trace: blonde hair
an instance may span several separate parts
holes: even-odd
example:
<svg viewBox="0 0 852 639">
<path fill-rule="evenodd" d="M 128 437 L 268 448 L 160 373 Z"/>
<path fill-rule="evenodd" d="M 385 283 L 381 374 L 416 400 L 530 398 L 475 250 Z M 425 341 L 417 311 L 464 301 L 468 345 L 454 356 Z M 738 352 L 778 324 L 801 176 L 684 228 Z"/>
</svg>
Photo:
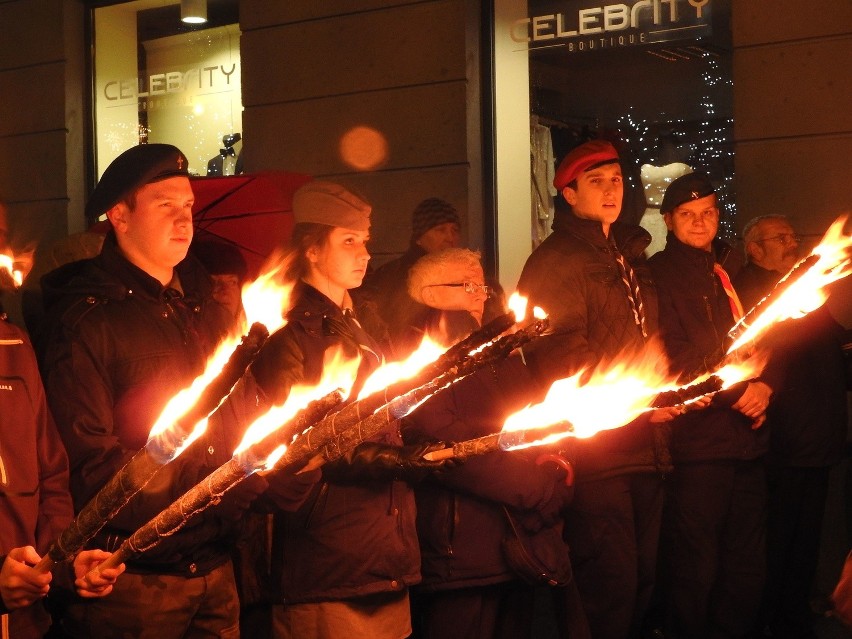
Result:
<svg viewBox="0 0 852 639">
<path fill-rule="evenodd" d="M 425 287 L 432 285 L 449 283 L 441 279 L 446 277 L 444 273 L 445 269 L 451 271 L 463 271 L 470 268 L 481 267 L 481 256 L 479 252 L 464 248 L 449 248 L 427 254 L 420 258 L 409 270 L 407 286 L 410 297 L 419 303 L 424 304 L 422 292 Z"/>
</svg>

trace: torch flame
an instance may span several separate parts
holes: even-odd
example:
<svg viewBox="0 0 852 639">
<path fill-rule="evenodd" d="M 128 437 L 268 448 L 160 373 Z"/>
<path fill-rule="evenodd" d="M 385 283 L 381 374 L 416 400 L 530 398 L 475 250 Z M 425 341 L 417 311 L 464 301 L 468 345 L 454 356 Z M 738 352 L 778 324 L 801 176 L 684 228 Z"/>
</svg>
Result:
<svg viewBox="0 0 852 639">
<path fill-rule="evenodd" d="M 172 397 L 166 405 L 149 433 L 149 442 L 170 431 L 177 422 L 186 412 L 187 407 L 194 405 L 205 390 L 221 372 L 241 339 L 237 336 L 232 336 L 224 339 L 210 358 L 203 373 L 195 379 L 189 387 L 185 388 Z M 178 457 L 186 448 L 205 432 L 207 425 L 206 418 L 195 424 L 191 433 L 186 437 L 181 446 L 174 450 L 171 455 L 171 459 Z"/>
<path fill-rule="evenodd" d="M 293 283 L 282 284 L 277 281 L 287 266 L 287 260 L 274 258 L 271 266 L 255 280 L 243 288 L 243 304 L 246 316 L 250 323 L 261 322 L 270 333 L 285 325 L 283 310 L 289 309 Z M 208 361 L 203 373 L 194 380 L 190 386 L 177 393 L 166 405 L 149 433 L 149 442 L 171 431 L 174 426 L 186 412 L 186 406 L 194 406 L 205 390 L 222 371 L 241 340 L 241 336 L 229 336 L 222 341 Z M 173 460 L 205 432 L 207 425 L 206 417 L 194 425 L 192 431 L 174 451 L 168 450 L 169 446 L 162 446 L 165 453 Z M 161 442 L 165 444 L 165 439 L 161 437 Z"/>
<path fill-rule="evenodd" d="M 527 442 L 515 448 L 549 444 L 570 436 L 581 438 L 588 438 L 604 430 L 614 429 L 629 423 L 648 408 L 660 390 L 668 381 L 664 372 L 665 361 L 658 342 L 651 342 L 641 353 L 606 367 L 599 367 L 589 374 L 586 370 L 553 383 L 542 403 L 529 406 L 510 416 L 504 423 L 503 432 L 525 431 L 529 434 Z M 565 429 L 543 433 L 541 439 L 529 441 L 530 429 L 542 429 L 567 421 Z"/>
<path fill-rule="evenodd" d="M 760 352 L 754 354 L 744 361 L 726 364 L 712 374 L 722 379 L 722 388 L 728 388 L 737 383 L 758 377 L 764 368 L 768 358 L 768 353 L 764 352 Z"/>
<path fill-rule="evenodd" d="M 850 251 L 852 247 L 852 235 L 844 235 L 843 228 L 847 218 L 843 216 L 835 221 L 828 230 L 819 245 L 814 248 L 811 255 L 819 257 L 817 261 L 807 269 L 805 273 L 787 286 L 779 296 L 760 313 L 734 342 L 728 352 L 732 353 L 759 336 L 775 323 L 788 319 L 801 317 L 824 304 L 828 296 L 826 289 L 828 285 L 849 275 L 852 270 L 850 259 Z M 783 287 L 786 280 L 802 264 L 801 260 L 779 283 L 777 287 Z"/>
<path fill-rule="evenodd" d="M 514 313 L 516 322 L 521 322 L 526 318 L 528 305 L 528 299 L 516 292 L 510 296 L 507 304 L 511 312 Z M 537 305 L 533 310 L 533 317 L 538 320 L 546 319 L 547 313 L 539 307 Z"/>
<path fill-rule="evenodd" d="M 257 322 L 264 325 L 270 334 L 282 327 L 285 323 L 284 314 L 290 307 L 290 300 L 293 288 L 293 283 L 282 284 L 280 281 L 289 266 L 290 259 L 273 256 L 264 272 L 255 280 L 245 285 L 242 291 L 242 300 L 248 327 Z"/>
<path fill-rule="evenodd" d="M 248 428 L 242 440 L 234 452 L 235 457 L 245 452 L 251 447 L 277 431 L 310 403 L 336 390 L 340 389 L 344 395 L 348 393 L 354 383 L 360 362 L 360 357 L 350 358 L 345 356 L 341 349 L 333 349 L 325 354 L 322 378 L 316 386 L 302 385 L 293 386 L 284 404 L 273 407 L 254 421 Z M 271 469 L 286 451 L 287 444 L 283 443 L 270 454 L 258 462 L 262 468 Z"/>
<path fill-rule="evenodd" d="M 16 268 L 16 260 L 14 256 L 2 253 L 0 253 L 0 270 L 6 271 L 14 284 L 15 288 L 19 288 L 22 286 L 24 275 L 22 271 L 18 268 Z"/>
<path fill-rule="evenodd" d="M 394 382 L 404 379 L 410 379 L 426 366 L 436 361 L 445 351 L 441 345 L 426 336 L 422 341 L 420 345 L 407 359 L 397 362 L 385 363 L 369 376 L 359 394 L 359 398 L 364 398 L 387 387 Z"/>
<path fill-rule="evenodd" d="M 527 298 L 521 295 L 517 292 L 514 292 L 510 297 L 508 301 L 508 308 L 514 314 L 516 323 L 517 322 L 523 321 L 526 315 L 526 311 L 528 302 Z"/>
</svg>

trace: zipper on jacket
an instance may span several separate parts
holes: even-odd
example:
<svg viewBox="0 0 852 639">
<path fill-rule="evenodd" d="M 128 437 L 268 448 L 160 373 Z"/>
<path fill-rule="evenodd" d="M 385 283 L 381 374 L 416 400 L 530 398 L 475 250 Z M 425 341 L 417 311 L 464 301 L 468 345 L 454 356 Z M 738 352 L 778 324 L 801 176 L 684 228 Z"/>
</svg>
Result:
<svg viewBox="0 0 852 639">
<path fill-rule="evenodd" d="M 713 325 L 713 317 L 712 310 L 709 299 L 706 295 L 703 298 L 704 303 L 708 321 Z"/>
</svg>

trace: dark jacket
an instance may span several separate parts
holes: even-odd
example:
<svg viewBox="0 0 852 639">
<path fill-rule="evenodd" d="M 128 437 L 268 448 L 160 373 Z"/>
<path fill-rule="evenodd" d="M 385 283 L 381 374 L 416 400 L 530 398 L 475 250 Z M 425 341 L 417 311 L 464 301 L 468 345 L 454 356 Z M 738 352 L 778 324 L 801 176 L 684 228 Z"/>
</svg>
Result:
<svg viewBox="0 0 852 639">
<path fill-rule="evenodd" d="M 715 260 L 724 267 L 731 248 L 722 242 L 714 241 L 713 253 L 688 246 L 669 233 L 666 247 L 649 260 L 659 296 L 660 332 L 669 357 L 672 374 L 685 381 L 715 369 L 721 361 L 728 347 L 727 332 L 735 324 L 728 298 L 713 270 Z M 751 420 L 730 407 L 743 392 L 744 385 L 716 395 L 710 407 L 678 417 L 673 424 L 671 450 L 675 464 L 683 462 L 750 460 L 762 456 L 768 448 L 768 429 L 751 430 Z"/>
<path fill-rule="evenodd" d="M 324 479 L 315 486 L 305 502 L 296 512 L 277 513 L 274 543 L 283 555 L 282 593 L 286 603 L 337 600 L 384 592 L 400 591 L 420 580 L 413 493 L 406 483 L 398 481 L 365 481 L 355 484 L 339 484 Z M 287 316 L 288 324 L 272 336 L 251 369 L 261 389 L 273 403 L 283 403 L 293 383 L 319 383 L 325 353 L 338 345 L 350 357 L 360 353 L 362 357 L 359 383 L 378 365 L 377 348 L 370 338 L 351 317 L 346 317 L 338 306 L 311 286 L 302 284 L 296 289 L 294 306 Z M 379 439 L 392 444 L 401 443 L 398 433 L 386 433 Z"/>
<path fill-rule="evenodd" d="M 566 213 L 554 223 L 554 232 L 528 257 L 518 285 L 519 291 L 529 298 L 529 306 L 540 306 L 549 316 L 552 328 L 549 334 L 524 347 L 524 353 L 536 379 L 544 386 L 588 367 L 611 362 L 623 354 L 636 353 L 646 342 L 636 323 L 616 261 L 612 240 L 636 272 L 646 311 L 649 336 L 654 333 L 657 321 L 656 290 L 643 256 L 644 249 L 650 242 L 650 235 L 638 226 L 612 226 L 609 238 L 604 236 L 600 222 L 581 219 Z M 622 428 L 602 432 L 589 439 L 570 442 L 576 458 L 577 481 L 581 481 L 632 472 L 667 472 L 671 466 L 666 444 L 667 426 L 650 424 L 644 417 Z"/>
<path fill-rule="evenodd" d="M 415 487 L 417 506 L 417 525 L 422 557 L 423 590 L 438 590 L 487 585 L 517 578 L 506 563 L 501 545 L 503 538 L 510 534 L 505 506 L 534 534 L 546 527 L 554 529 L 551 535 L 532 535 L 532 539 L 550 546 L 537 548 L 543 558 L 556 556 L 567 562 L 568 550 L 561 538 L 561 511 L 568 504 L 570 493 L 555 465 L 538 466 L 532 461 L 546 450 L 536 447 L 528 451 L 495 452 L 466 460 L 463 465 L 434 475 Z M 414 441 L 423 440 L 463 441 L 499 432 L 506 417 L 530 403 L 541 399 L 538 388 L 519 357 L 510 357 L 492 369 L 484 369 L 461 380 L 431 398 L 404 420 L 403 436 Z"/>
<path fill-rule="evenodd" d="M 169 289 L 122 257 L 111 233 L 98 257 L 67 264 L 42 279 L 47 316 L 51 320 L 39 346 L 48 400 L 69 456 L 71 472 L 70 487 L 76 510 L 80 510 L 147 440 L 148 433 L 168 400 L 203 371 L 208 357 L 231 325 L 227 311 L 210 297 L 211 284 L 195 258 L 187 258 L 176 267 L 184 294 Z M 230 457 L 241 435 L 210 429 L 189 449 L 158 472 L 152 481 L 112 519 L 95 539 L 93 545 L 110 550 Z M 204 574 L 228 559 L 226 525 L 211 508 L 172 536 L 128 565 L 129 571 L 192 575 Z"/>
<path fill-rule="evenodd" d="M 426 252 L 418 245 L 412 244 L 406 252 L 399 257 L 386 263 L 366 276 L 361 287 L 353 292 L 359 315 L 365 319 L 365 328 L 379 339 L 381 344 L 391 359 L 403 359 L 416 349 L 422 338 L 422 332 L 413 328 L 422 325 L 429 308 L 410 297 L 407 284 L 409 270 Z"/>
<path fill-rule="evenodd" d="M 785 321 L 770 332 L 765 340 L 783 361 L 784 377 L 768 408 L 766 425 L 769 429 L 770 445 L 767 462 L 772 465 L 802 467 L 824 467 L 838 463 L 844 455 L 848 415 L 846 394 L 845 363 L 842 348 L 844 330 L 823 306 L 800 319 Z M 769 293 L 782 275 L 749 262 L 739 274 L 734 283 L 744 305 L 749 308 Z"/>
<path fill-rule="evenodd" d="M 73 509 L 68 488 L 68 462 L 63 446 L 47 408 L 44 391 L 32 349 L 22 330 L 0 319 L 0 555 L 6 555 L 12 548 L 31 545 L 42 555 L 73 518 Z M 51 621 L 40 601 L 30 606 L 15 611 L 10 615 L 11 637 L 42 637 Z M 7 613 L 0 601 L 0 612 Z"/>
</svg>

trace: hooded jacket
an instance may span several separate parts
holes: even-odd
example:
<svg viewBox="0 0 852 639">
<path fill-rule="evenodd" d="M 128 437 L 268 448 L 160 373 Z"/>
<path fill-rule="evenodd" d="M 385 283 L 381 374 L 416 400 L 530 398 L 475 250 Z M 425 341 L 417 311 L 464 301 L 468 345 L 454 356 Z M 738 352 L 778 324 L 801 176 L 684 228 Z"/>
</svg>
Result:
<svg viewBox="0 0 852 639">
<path fill-rule="evenodd" d="M 226 310 L 211 298 L 209 277 L 192 257 L 175 266 L 184 293 L 166 287 L 121 256 L 113 233 L 108 234 L 101 253 L 94 258 L 70 263 L 46 275 L 42 281 L 47 316 L 50 320 L 38 343 L 48 400 L 69 457 L 71 476 L 70 485 L 76 511 L 81 509 L 147 440 L 149 432 L 168 400 L 203 371 L 208 358 L 232 324 Z M 93 540 L 92 545 L 109 551 L 229 458 L 241 434 L 210 429 L 185 452 L 160 470 L 146 487 L 131 499 Z M 228 559 L 227 534 L 231 526 L 218 517 L 214 507 L 191 519 L 186 526 L 128 565 L 130 571 L 191 576 L 205 574 Z"/>
</svg>

